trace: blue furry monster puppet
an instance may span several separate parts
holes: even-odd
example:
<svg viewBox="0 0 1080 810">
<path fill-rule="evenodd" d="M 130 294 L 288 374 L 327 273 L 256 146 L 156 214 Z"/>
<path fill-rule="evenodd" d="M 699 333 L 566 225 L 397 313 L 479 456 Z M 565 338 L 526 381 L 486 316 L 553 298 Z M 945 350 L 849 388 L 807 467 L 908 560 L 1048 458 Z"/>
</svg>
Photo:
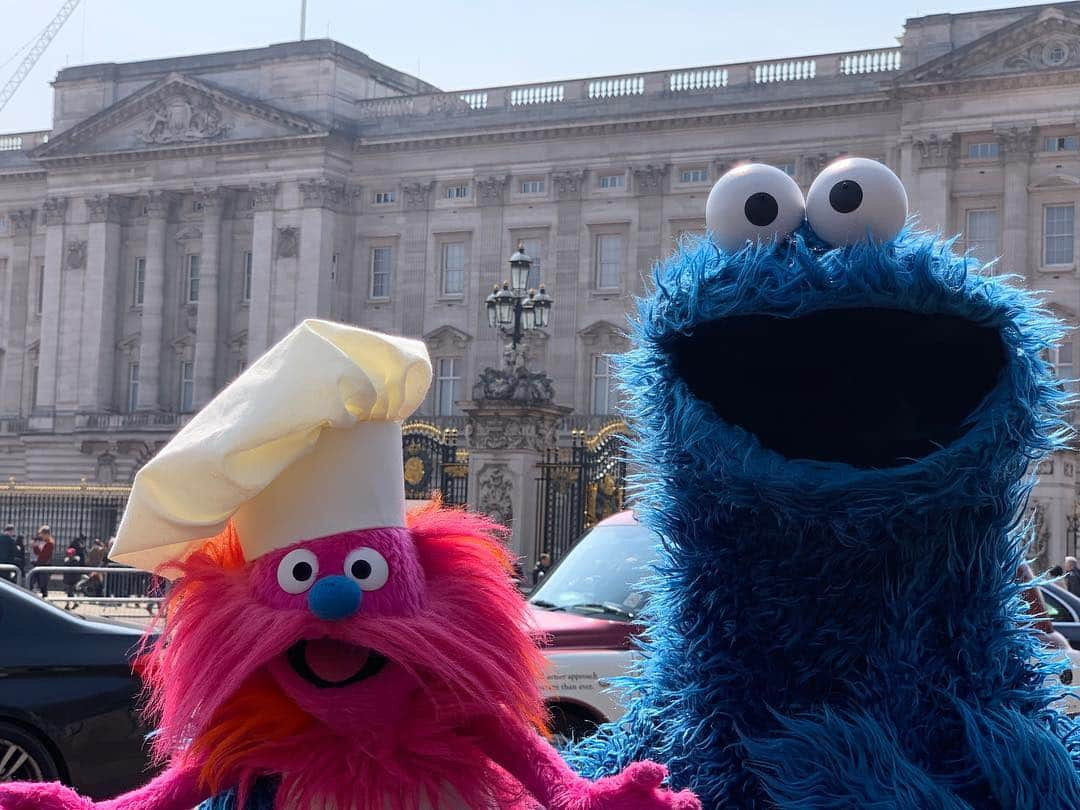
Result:
<svg viewBox="0 0 1080 810">
<path fill-rule="evenodd" d="M 706 808 L 859 808 L 912 810 L 978 808 L 1080 809 L 1080 732 L 1073 722 L 1047 706 L 1056 695 L 1046 684 L 1057 666 L 1033 634 L 1015 579 L 1028 533 L 1021 519 L 1034 463 L 1070 438 L 1061 413 L 1069 402 L 1042 356 L 1061 331 L 1029 292 L 980 272 L 978 261 L 951 253 L 950 244 L 904 228 L 908 199 L 898 178 L 874 160 L 846 159 L 828 166 L 804 198 L 792 180 L 770 166 L 744 165 L 718 180 L 706 207 L 709 239 L 685 245 L 659 268 L 633 323 L 633 345 L 619 371 L 638 440 L 633 449 L 639 518 L 665 538 L 653 588 L 643 662 L 624 686 L 632 687 L 628 715 L 566 753 L 571 764 L 589 778 L 611 774 L 635 759 L 652 758 L 669 766 L 672 785 L 696 790 Z"/>
</svg>

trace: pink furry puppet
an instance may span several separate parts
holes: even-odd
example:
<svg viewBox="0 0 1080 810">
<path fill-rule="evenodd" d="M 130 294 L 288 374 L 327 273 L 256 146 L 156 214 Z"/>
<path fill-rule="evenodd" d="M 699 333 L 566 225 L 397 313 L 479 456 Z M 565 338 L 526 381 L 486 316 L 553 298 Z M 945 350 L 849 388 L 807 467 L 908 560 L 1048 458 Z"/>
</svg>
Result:
<svg viewBox="0 0 1080 810">
<path fill-rule="evenodd" d="M 188 810 L 204 802 L 208 810 L 476 810 L 544 808 L 551 810 L 692 810 L 701 806 L 691 794 L 664 790 L 665 770 L 652 762 L 635 763 L 618 775 L 592 783 L 572 773 L 543 736 L 542 657 L 527 631 L 524 602 L 513 586 L 498 527 L 478 516 L 434 505 L 405 518 L 400 423 L 424 396 L 431 371 L 422 343 L 310 320 L 256 363 L 200 413 L 138 474 L 116 543 L 125 562 L 163 566 L 177 577 L 166 601 L 163 632 L 146 643 L 140 664 L 148 688 L 147 713 L 157 727 L 152 749 L 165 771 L 141 789 L 97 805 L 61 785 L 0 785 L 0 810 Z"/>
</svg>

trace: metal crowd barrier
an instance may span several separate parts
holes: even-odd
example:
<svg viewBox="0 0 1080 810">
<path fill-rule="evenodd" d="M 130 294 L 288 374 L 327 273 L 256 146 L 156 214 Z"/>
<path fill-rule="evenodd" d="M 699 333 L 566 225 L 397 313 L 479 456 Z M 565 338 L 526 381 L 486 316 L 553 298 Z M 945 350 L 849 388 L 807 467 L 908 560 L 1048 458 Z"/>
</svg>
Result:
<svg viewBox="0 0 1080 810">
<path fill-rule="evenodd" d="M 22 585 L 23 573 L 19 566 L 11 564 L 0 564 L 0 578 L 11 579 L 5 575 L 9 573 L 15 573 L 15 584 Z"/>
<path fill-rule="evenodd" d="M 152 572 L 139 569 L 115 566 L 94 567 L 90 566 L 35 566 L 27 573 L 25 587 L 32 591 L 40 589 L 39 576 L 50 577 L 48 601 L 62 601 L 66 603 L 120 605 L 118 604 L 159 605 L 164 601 L 164 593 L 154 594 L 148 592 L 156 578 Z M 72 574 L 86 575 L 96 573 L 102 575 L 103 596 L 87 596 L 78 593 L 74 596 L 67 596 L 67 586 L 62 584 L 59 588 L 51 580 L 55 575 Z M 141 589 L 147 591 L 144 595 L 132 596 L 129 592 Z M 127 591 L 128 595 L 121 596 L 118 591 Z M 114 581 L 110 589 L 109 579 Z"/>
</svg>

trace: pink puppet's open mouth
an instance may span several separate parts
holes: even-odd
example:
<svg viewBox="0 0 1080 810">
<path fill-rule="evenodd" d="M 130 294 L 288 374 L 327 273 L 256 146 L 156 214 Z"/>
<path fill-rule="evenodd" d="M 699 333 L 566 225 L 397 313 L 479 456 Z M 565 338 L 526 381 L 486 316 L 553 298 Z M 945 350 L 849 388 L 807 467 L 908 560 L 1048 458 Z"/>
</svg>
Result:
<svg viewBox="0 0 1080 810">
<path fill-rule="evenodd" d="M 387 663 L 386 657 L 371 649 L 328 638 L 300 640 L 285 653 L 289 665 L 300 678 L 319 688 L 339 688 L 359 682 L 376 675 Z"/>
</svg>

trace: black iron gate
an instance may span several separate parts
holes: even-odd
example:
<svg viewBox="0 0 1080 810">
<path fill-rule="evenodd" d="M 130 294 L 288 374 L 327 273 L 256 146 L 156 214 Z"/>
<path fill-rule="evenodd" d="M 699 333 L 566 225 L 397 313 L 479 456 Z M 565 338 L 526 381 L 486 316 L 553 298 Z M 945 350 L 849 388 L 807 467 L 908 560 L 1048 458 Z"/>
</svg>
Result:
<svg viewBox="0 0 1080 810">
<path fill-rule="evenodd" d="M 408 423 L 403 426 L 403 455 L 406 498 L 410 500 L 429 500 L 437 493 L 441 494 L 443 502 L 449 505 L 465 505 L 467 501 L 468 469 L 468 453 L 457 447 L 457 430 L 444 431 L 426 423 Z"/>
<path fill-rule="evenodd" d="M 552 562 L 557 561 L 583 532 L 600 521 L 624 508 L 626 469 L 625 453 L 627 434 L 626 423 L 616 422 L 605 427 L 592 437 L 587 437 L 583 430 L 572 433 L 572 447 L 549 449 L 538 466 L 538 487 L 537 556 L 545 552 L 551 555 Z"/>
<path fill-rule="evenodd" d="M 0 526 L 13 525 L 17 536 L 22 536 L 27 549 L 41 526 L 48 525 L 57 541 L 53 560 L 62 561 L 67 547 L 81 536 L 89 542 L 96 538 L 106 542 L 115 534 L 129 495 L 128 487 L 95 486 L 48 486 L 9 484 L 0 487 Z"/>
</svg>

